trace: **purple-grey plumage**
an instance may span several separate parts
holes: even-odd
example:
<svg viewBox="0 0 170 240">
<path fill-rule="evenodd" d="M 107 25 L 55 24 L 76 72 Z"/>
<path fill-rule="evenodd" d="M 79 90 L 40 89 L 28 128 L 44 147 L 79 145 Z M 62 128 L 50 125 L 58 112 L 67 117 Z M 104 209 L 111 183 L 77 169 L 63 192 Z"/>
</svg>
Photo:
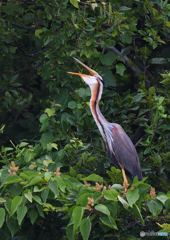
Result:
<svg viewBox="0 0 170 240">
<path fill-rule="evenodd" d="M 141 181 L 142 181 L 143 177 L 142 176 L 140 164 L 138 156 L 135 148 L 132 142 L 128 136 L 120 125 L 115 123 L 113 123 L 109 125 L 111 125 L 111 129 L 113 141 L 111 141 L 111 147 L 113 148 L 108 148 L 108 152 L 110 157 L 117 166 L 121 169 L 119 163 L 124 166 L 126 174 L 132 179 L 136 176 L 138 176 L 138 180 Z"/>
<path fill-rule="evenodd" d="M 69 72 L 69 73 L 77 75 L 81 77 L 89 86 L 91 90 L 90 108 L 94 119 L 102 136 L 104 140 L 110 157 L 113 161 L 122 171 L 124 182 L 125 194 L 129 185 L 126 177 L 126 173 L 132 180 L 136 175 L 139 181 L 143 180 L 139 159 L 136 150 L 132 142 L 128 136 L 120 125 L 115 123 L 109 123 L 104 117 L 100 111 L 98 104 L 101 98 L 103 91 L 103 80 L 101 76 L 96 72 L 77 59 L 73 58 L 77 61 L 82 65 L 90 72 L 92 76 L 87 75 L 80 73 L 75 73 Z"/>
</svg>

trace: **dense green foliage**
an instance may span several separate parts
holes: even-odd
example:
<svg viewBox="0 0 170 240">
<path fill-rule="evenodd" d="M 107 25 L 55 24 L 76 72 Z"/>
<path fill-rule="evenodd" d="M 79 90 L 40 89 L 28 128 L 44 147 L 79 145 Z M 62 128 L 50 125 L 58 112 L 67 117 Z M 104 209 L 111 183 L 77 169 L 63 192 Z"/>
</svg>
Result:
<svg viewBox="0 0 170 240">
<path fill-rule="evenodd" d="M 0 132 L 1 156 L 0 161 L 0 233 L 1 239 L 93 239 L 140 239 L 140 231 L 160 231 L 169 232 L 170 196 L 169 174 L 170 170 L 170 71 L 170 47 L 169 43 L 170 27 L 170 4 L 166 1 L 130 1 L 83 1 L 71 0 L 55 1 L 51 0 L 23 1 L 8 0 L 1 3 L 0 34 L 0 84 L 1 115 Z M 100 106 L 101 111 L 109 122 L 117 122 L 123 127 L 136 146 L 141 164 L 144 180 L 138 183 L 135 178 L 126 195 L 122 195 L 122 175 L 120 170 L 116 169 L 107 155 L 103 141 L 91 114 L 89 106 L 90 90 L 79 77 L 69 75 L 66 71 L 85 71 L 72 59 L 72 55 L 77 58 L 101 74 L 105 82 L 105 87 Z"/>
</svg>

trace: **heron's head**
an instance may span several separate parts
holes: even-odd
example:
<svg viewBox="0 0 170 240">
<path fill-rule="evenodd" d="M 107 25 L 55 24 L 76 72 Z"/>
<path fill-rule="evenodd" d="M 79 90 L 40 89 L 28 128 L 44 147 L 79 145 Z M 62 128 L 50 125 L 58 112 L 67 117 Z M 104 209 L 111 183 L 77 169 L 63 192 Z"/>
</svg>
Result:
<svg viewBox="0 0 170 240">
<path fill-rule="evenodd" d="M 80 76 L 84 81 L 85 83 L 89 85 L 90 88 L 94 88 L 92 87 L 94 86 L 99 82 L 101 82 L 103 86 L 104 82 L 100 74 L 99 74 L 95 71 L 87 66 L 79 60 L 75 58 L 74 59 L 83 66 L 89 71 L 91 75 L 89 75 L 83 74 L 79 72 L 79 73 L 68 72 L 68 73 Z"/>
</svg>

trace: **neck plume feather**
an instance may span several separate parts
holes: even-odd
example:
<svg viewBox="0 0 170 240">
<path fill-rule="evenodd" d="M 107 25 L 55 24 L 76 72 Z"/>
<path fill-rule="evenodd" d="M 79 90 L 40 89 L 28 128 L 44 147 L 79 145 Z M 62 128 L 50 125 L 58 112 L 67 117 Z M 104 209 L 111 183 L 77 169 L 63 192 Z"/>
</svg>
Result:
<svg viewBox="0 0 170 240">
<path fill-rule="evenodd" d="M 106 119 L 104 117 L 100 111 L 98 104 L 101 98 L 103 90 L 103 86 L 101 82 L 100 84 L 99 82 L 92 88 L 91 89 L 91 93 L 90 106 L 93 117 L 98 127 L 100 132 L 101 132 L 102 136 L 106 142 L 105 130 L 104 129 L 104 125 L 106 125 L 108 123 Z"/>
</svg>

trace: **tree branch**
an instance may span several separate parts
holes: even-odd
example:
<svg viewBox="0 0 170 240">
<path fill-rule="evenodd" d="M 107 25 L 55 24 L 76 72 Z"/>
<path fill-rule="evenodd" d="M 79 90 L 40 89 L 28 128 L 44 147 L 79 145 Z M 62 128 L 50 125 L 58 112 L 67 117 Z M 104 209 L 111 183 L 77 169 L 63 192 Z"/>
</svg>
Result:
<svg viewBox="0 0 170 240">
<path fill-rule="evenodd" d="M 128 68 L 129 68 L 134 72 L 135 76 L 137 76 L 141 73 L 140 69 L 136 66 L 137 67 L 132 66 L 129 62 L 129 58 L 127 56 L 123 56 L 120 52 L 120 51 L 116 49 L 116 48 L 112 46 L 111 48 L 111 46 L 107 46 L 106 49 L 112 51 L 117 55 L 121 57 L 123 60 L 124 58 L 125 64 Z M 99 42 L 98 41 L 97 44 L 100 48 L 101 46 Z"/>
<path fill-rule="evenodd" d="M 112 51 L 117 55 L 121 57 L 125 62 L 125 65 L 133 71 L 135 76 L 137 76 L 141 81 L 141 78 L 139 76 L 140 73 L 144 73 L 145 70 L 145 74 L 153 81 L 154 81 L 154 79 L 152 75 L 149 71 L 145 69 L 143 65 L 136 59 L 133 58 L 131 54 L 129 59 L 127 56 L 123 56 L 120 51 L 113 46 L 107 46 L 106 49 Z M 99 42 L 98 41 L 97 44 L 100 48 L 101 46 Z M 131 64 L 130 65 L 130 61 L 133 62 L 134 66 Z"/>
<path fill-rule="evenodd" d="M 21 118 L 22 114 L 24 111 L 25 110 L 30 110 L 30 109 L 32 106 L 31 101 L 32 103 L 32 99 L 31 99 L 29 104 L 25 104 L 27 105 L 23 106 L 23 109 L 17 113 L 14 119 L 14 122 L 16 122 Z"/>
<path fill-rule="evenodd" d="M 30 30 L 35 31 L 36 29 L 36 27 L 30 27 L 26 26 L 13 22 L 12 21 L 12 25 L 18 26 L 18 27 Z M 3 20 L 8 23 L 9 23 L 9 21 L 5 19 Z"/>
<path fill-rule="evenodd" d="M 15 72 L 17 74 L 21 72 L 32 68 L 30 67 L 27 67 L 23 68 Z"/>
<path fill-rule="evenodd" d="M 140 126 L 139 126 L 135 133 L 129 138 L 132 140 L 132 141 L 134 145 L 139 142 L 139 140 L 147 133 L 144 131 L 144 127 Z"/>
</svg>

